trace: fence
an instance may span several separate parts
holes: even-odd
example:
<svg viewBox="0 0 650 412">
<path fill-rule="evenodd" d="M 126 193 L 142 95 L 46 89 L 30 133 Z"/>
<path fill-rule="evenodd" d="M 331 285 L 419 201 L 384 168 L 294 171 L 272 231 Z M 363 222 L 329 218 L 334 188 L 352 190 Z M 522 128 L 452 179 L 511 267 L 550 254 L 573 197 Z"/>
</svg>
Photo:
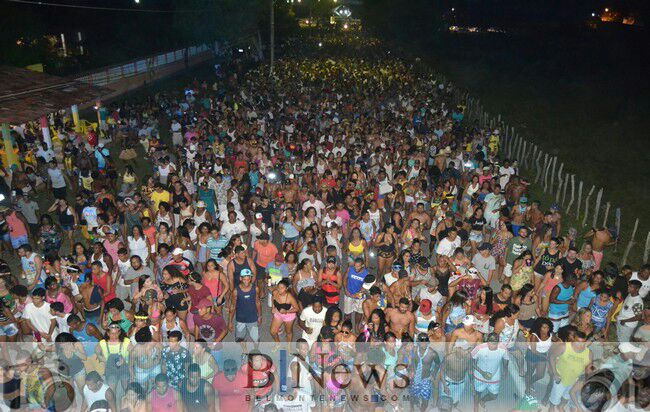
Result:
<svg viewBox="0 0 650 412">
<path fill-rule="evenodd" d="M 502 157 L 512 160 L 517 160 L 520 171 L 527 171 L 530 182 L 540 186 L 544 193 L 551 197 L 556 203 L 562 207 L 563 213 L 572 215 L 582 228 L 587 227 L 606 227 L 613 218 L 618 240 L 614 250 L 619 248 L 619 243 L 624 244 L 621 229 L 621 209 L 603 198 L 604 188 L 598 186 L 584 181 L 575 174 L 565 169 L 565 164 L 560 161 L 558 166 L 558 157 L 543 151 L 541 147 L 522 137 L 516 132 L 514 127 L 507 125 L 500 115 L 494 116 L 487 113 L 483 108 L 479 100 L 472 98 L 466 94 L 457 99 L 466 105 L 465 114 L 467 118 L 477 121 L 480 126 L 492 130 L 498 128 L 502 131 L 499 150 Z M 632 248 L 638 244 L 637 234 L 640 218 L 636 218 L 624 249 L 620 264 L 626 265 Z M 647 263 L 650 255 L 650 231 L 646 237 L 642 259 L 643 263 Z"/>
<path fill-rule="evenodd" d="M 105 68 L 76 78 L 76 80 L 98 86 L 106 86 L 119 80 L 143 74 L 150 73 L 165 66 L 183 61 L 199 55 L 219 49 L 217 42 L 210 45 L 206 44 L 184 48 L 168 52 L 139 59 L 118 65 Z"/>
</svg>

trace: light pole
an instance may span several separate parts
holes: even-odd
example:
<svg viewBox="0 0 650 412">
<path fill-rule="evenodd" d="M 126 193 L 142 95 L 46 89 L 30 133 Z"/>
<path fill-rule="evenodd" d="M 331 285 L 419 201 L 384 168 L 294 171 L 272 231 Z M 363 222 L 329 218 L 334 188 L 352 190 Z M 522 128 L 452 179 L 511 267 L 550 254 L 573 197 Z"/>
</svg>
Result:
<svg viewBox="0 0 650 412">
<path fill-rule="evenodd" d="M 270 6 L 270 70 L 269 75 L 273 75 L 274 65 L 274 48 L 275 26 L 274 9 L 274 5 L 273 0 L 269 0 Z"/>
</svg>

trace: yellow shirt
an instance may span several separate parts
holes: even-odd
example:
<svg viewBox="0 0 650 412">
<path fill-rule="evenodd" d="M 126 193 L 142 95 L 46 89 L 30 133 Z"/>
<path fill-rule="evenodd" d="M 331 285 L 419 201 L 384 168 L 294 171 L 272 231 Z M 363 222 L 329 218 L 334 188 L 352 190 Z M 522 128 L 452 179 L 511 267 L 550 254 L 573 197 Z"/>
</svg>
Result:
<svg viewBox="0 0 650 412">
<path fill-rule="evenodd" d="M 150 198 L 154 205 L 154 211 L 157 211 L 161 202 L 170 202 L 171 198 L 171 193 L 165 190 L 164 190 L 161 192 L 153 191 Z"/>
<path fill-rule="evenodd" d="M 582 352 L 577 352 L 573 349 L 572 344 L 568 343 L 564 352 L 558 359 L 556 366 L 557 371 L 561 378 L 561 384 L 565 386 L 571 386 L 575 384 L 580 376 L 584 373 L 585 367 L 590 363 L 590 350 L 586 348 Z"/>
</svg>

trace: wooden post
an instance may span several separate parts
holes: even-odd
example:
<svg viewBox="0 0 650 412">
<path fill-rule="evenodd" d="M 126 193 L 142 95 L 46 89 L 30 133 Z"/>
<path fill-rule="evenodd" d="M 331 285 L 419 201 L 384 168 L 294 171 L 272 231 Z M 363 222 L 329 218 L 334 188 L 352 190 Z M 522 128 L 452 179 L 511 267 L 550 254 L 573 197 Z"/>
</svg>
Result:
<svg viewBox="0 0 650 412">
<path fill-rule="evenodd" d="M 643 264 L 649 263 L 648 262 L 648 261 L 650 254 L 650 232 L 648 232 L 648 236 L 647 234 L 646 240 L 643 257 Z"/>
<path fill-rule="evenodd" d="M 615 214 L 615 218 L 616 234 L 617 238 L 620 238 L 621 215 L 621 210 L 620 208 L 616 208 Z M 619 242 L 615 242 L 615 251 L 617 251 L 618 245 Z"/>
<path fill-rule="evenodd" d="M 607 227 L 607 222 L 610 209 L 610 202 L 607 202 L 604 216 L 603 220 L 602 227 Z"/>
<path fill-rule="evenodd" d="M 547 152 L 547 154 L 545 154 L 544 165 L 544 175 L 543 179 L 544 185 L 544 193 L 546 193 L 547 192 L 548 184 L 547 180 L 549 168 L 550 168 L 550 164 L 552 161 Z"/>
<path fill-rule="evenodd" d="M 498 114 L 498 123 L 501 123 L 501 114 Z"/>
<path fill-rule="evenodd" d="M 527 163 L 526 153 L 527 149 L 527 143 L 528 143 L 525 139 L 523 142 L 523 147 L 521 156 L 522 162 L 521 160 L 522 166 L 522 168 L 528 168 Z"/>
<path fill-rule="evenodd" d="M 564 163 L 562 162 L 559 169 L 558 174 L 558 188 L 555 199 L 556 203 L 559 203 L 562 186 L 563 183 L 562 174 L 564 166 Z"/>
<path fill-rule="evenodd" d="M 542 174 L 543 169 L 541 166 L 541 165 L 540 161 L 543 154 L 541 150 L 540 150 L 537 156 L 535 164 L 536 164 L 537 173 L 535 177 L 535 184 L 537 184 Z"/>
<path fill-rule="evenodd" d="M 575 176 L 573 173 L 571 176 L 571 197 L 566 209 L 566 214 L 568 214 L 569 213 L 571 208 L 573 205 L 575 198 Z"/>
<path fill-rule="evenodd" d="M 563 190 L 561 203 L 563 207 L 566 203 L 566 196 L 568 185 L 569 177 L 569 173 L 567 172 L 565 176 Z"/>
<path fill-rule="evenodd" d="M 582 198 L 583 183 L 581 180 L 579 184 L 578 195 L 578 201 L 576 207 L 576 220 L 579 221 L 580 215 L 580 209 Z"/>
<path fill-rule="evenodd" d="M 595 187 L 593 184 L 592 187 L 589 192 L 586 198 L 585 199 L 585 214 L 583 218 L 582 225 L 584 227 L 588 218 L 588 214 L 589 202 L 590 198 L 593 193 L 594 189 L 595 191 Z"/>
<path fill-rule="evenodd" d="M 630 251 L 632 247 L 635 243 L 635 238 L 638 227 L 639 221 L 638 217 L 635 222 L 634 228 L 632 234 L 632 235 L 624 252 L 623 258 L 622 259 L 621 266 L 625 265 L 627 263 L 627 259 Z"/>
<path fill-rule="evenodd" d="M 554 157 L 553 159 L 553 163 L 551 175 L 549 183 L 549 192 L 552 196 L 553 193 L 553 190 L 555 177 L 557 161 L 557 157 Z"/>
<path fill-rule="evenodd" d="M 596 200 L 596 205 L 595 207 L 592 226 L 596 228 L 599 211 L 599 210 L 602 198 L 603 189 L 601 188 L 598 192 Z"/>
</svg>

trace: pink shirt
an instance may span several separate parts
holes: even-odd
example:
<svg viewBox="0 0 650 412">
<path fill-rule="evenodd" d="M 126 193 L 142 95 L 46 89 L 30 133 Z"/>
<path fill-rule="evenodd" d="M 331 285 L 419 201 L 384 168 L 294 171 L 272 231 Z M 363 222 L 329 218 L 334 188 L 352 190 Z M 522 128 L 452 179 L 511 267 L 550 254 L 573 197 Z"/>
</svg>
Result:
<svg viewBox="0 0 650 412">
<path fill-rule="evenodd" d="M 46 294 L 46 302 L 50 303 L 59 302 L 63 304 L 64 308 L 64 312 L 68 314 L 72 312 L 73 308 L 73 305 L 71 301 L 68 296 L 64 293 L 60 291 L 57 296 L 56 298 L 51 298 L 49 294 Z"/>
<path fill-rule="evenodd" d="M 19 219 L 15 211 L 12 211 L 12 213 L 6 216 L 6 221 L 10 229 L 10 238 L 18 238 L 23 236 L 27 236 L 27 230 L 24 223 Z"/>
</svg>

